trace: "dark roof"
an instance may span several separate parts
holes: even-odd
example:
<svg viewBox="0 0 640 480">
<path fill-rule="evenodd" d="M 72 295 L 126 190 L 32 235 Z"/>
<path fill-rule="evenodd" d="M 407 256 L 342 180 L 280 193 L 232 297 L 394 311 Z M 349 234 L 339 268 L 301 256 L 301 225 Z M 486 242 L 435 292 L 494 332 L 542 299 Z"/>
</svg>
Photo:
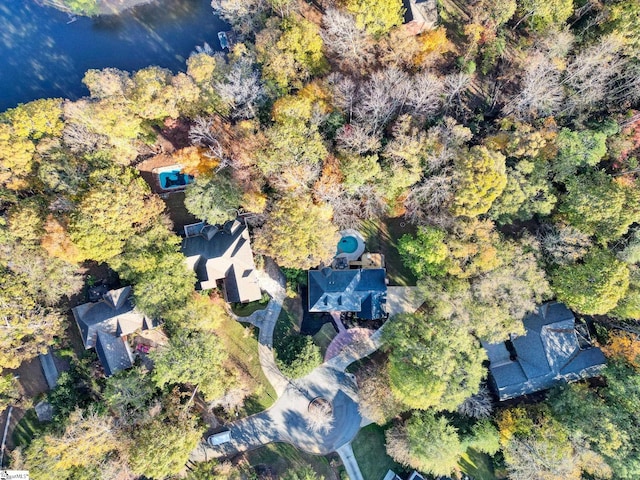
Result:
<svg viewBox="0 0 640 480">
<path fill-rule="evenodd" d="M 120 289 L 108 291 L 100 301 L 80 305 L 72 309 L 73 314 L 79 328 L 85 349 L 95 348 L 107 375 L 131 366 L 131 354 L 121 336 L 127 335 L 139 330 L 154 328 L 158 323 L 137 311 L 131 301 L 131 287 L 127 286 Z"/>
<path fill-rule="evenodd" d="M 182 250 L 187 259 L 187 265 L 195 271 L 198 281 L 196 285 L 196 289 L 208 289 L 217 287 L 217 280 L 222 280 L 225 297 L 228 302 L 247 302 L 259 300 L 261 296 L 261 291 L 255 273 L 255 267 L 247 226 L 237 220 L 228 222 L 222 227 L 209 225 L 205 225 L 194 235 L 183 239 Z"/>
<path fill-rule="evenodd" d="M 384 314 L 383 306 L 386 301 L 387 288 L 385 279 L 386 275 L 384 269 L 364 269 L 334 270 L 330 268 L 325 268 L 321 270 L 309 270 L 308 275 L 308 286 L 309 290 L 308 305 L 310 312 L 327 312 L 334 311 L 357 312 L 359 317 L 365 319 L 372 319 L 381 318 Z"/>
<path fill-rule="evenodd" d="M 420 25 L 421 30 L 434 28 L 437 24 L 438 20 L 437 0 L 402 0 L 405 8 L 405 23 L 413 21 Z"/>
<path fill-rule="evenodd" d="M 95 348 L 99 359 L 104 369 L 106 375 L 109 376 L 121 370 L 129 368 L 133 365 L 130 351 L 124 341 L 121 337 L 115 337 L 103 331 L 98 331 L 96 344 Z"/>
<path fill-rule="evenodd" d="M 571 311 L 564 305 L 557 303 L 549 303 L 538 307 L 536 312 L 526 317 L 523 321 L 526 331 L 525 335 L 512 338 L 513 351 L 509 351 L 505 343 L 491 344 L 482 344 L 487 352 L 490 363 L 489 370 L 500 399 L 503 400 L 547 389 L 562 381 L 571 381 L 596 375 L 606 361 L 600 349 L 593 347 L 581 348 L 575 329 L 575 320 Z"/>
</svg>

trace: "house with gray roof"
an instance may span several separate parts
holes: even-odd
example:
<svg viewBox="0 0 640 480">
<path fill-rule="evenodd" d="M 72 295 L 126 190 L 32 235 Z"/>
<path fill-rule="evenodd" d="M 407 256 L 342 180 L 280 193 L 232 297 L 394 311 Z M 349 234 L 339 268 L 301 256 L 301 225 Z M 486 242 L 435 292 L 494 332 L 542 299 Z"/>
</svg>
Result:
<svg viewBox="0 0 640 480">
<path fill-rule="evenodd" d="M 355 312 L 360 319 L 375 319 L 382 318 L 385 314 L 384 306 L 386 302 L 386 296 L 387 290 L 385 269 L 380 268 L 368 269 L 346 269 L 340 270 L 328 268 L 317 270 L 309 270 L 308 275 L 308 306 L 309 312 Z"/>
<path fill-rule="evenodd" d="M 483 343 L 490 362 L 489 369 L 493 385 L 497 392 L 500 400 L 504 400 L 548 389 L 559 383 L 579 380 L 597 375 L 606 362 L 604 355 L 598 347 L 592 347 L 587 329 L 577 329 L 574 315 L 565 305 L 553 302 L 539 306 L 535 312 L 527 316 L 523 321 L 526 331 L 525 335 L 512 337 L 508 342 L 491 344 Z"/>
<path fill-rule="evenodd" d="M 139 330 L 145 330 L 155 328 L 158 323 L 137 311 L 131 301 L 131 285 L 119 289 L 107 291 L 99 301 L 82 304 L 72 309 L 73 314 L 81 334 L 82 340 L 86 349 L 94 348 L 107 376 L 133 366 L 133 355 L 126 340 L 127 336 Z"/>
<path fill-rule="evenodd" d="M 414 34 L 418 34 L 426 30 L 434 29 L 437 26 L 439 18 L 437 7 L 437 0 L 404 0 L 404 5 L 406 9 L 405 18 L 405 24 Z"/>
<path fill-rule="evenodd" d="M 250 241 L 249 233 L 245 223 L 236 219 L 228 222 L 221 226 L 217 226 L 201 223 L 185 227 L 186 238 L 183 239 L 182 248 L 188 267 L 195 271 L 197 278 L 196 289 L 201 290 L 216 288 L 221 285 L 226 302 L 243 303 L 260 300 L 262 295 L 255 272 L 255 266 Z"/>
</svg>

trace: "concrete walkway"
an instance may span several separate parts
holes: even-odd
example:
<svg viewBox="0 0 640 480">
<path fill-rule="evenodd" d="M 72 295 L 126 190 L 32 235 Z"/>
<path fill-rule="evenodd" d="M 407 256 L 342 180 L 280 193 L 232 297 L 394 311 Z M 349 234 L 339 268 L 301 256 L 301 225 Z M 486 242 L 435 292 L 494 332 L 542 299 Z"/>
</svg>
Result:
<svg viewBox="0 0 640 480">
<path fill-rule="evenodd" d="M 348 443 L 339 448 L 337 452 L 341 459 L 346 470 L 350 480 L 364 480 L 358 464 L 356 460 L 350 443 Z"/>
<path fill-rule="evenodd" d="M 265 291 L 270 295 L 271 299 L 265 309 L 254 312 L 248 317 L 235 317 L 237 321 L 251 324 L 259 328 L 258 345 L 259 360 L 263 371 L 268 380 L 272 385 L 278 397 L 282 396 L 288 384 L 288 380 L 279 370 L 276 363 L 273 348 L 273 332 L 278 318 L 282 309 L 283 302 L 286 297 L 286 279 L 276 264 L 270 259 L 265 259 L 265 270 L 256 272 L 261 289 Z"/>
</svg>

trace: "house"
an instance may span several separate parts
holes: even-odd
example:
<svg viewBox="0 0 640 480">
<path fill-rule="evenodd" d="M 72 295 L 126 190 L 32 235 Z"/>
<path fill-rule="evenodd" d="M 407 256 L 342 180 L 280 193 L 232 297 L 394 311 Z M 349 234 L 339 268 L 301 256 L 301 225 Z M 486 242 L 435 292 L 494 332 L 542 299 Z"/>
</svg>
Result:
<svg viewBox="0 0 640 480">
<path fill-rule="evenodd" d="M 497 392 L 500 400 L 504 400 L 547 389 L 561 382 L 568 382 L 597 375 L 605 363 L 605 358 L 600 349 L 592 346 L 586 329 L 577 328 L 574 316 L 570 310 L 562 304 L 553 302 L 539 306 L 535 312 L 523 320 L 526 332 L 524 336 L 515 336 L 508 342 L 483 345 L 487 352 L 490 363 L 489 368 L 493 385 Z"/>
<path fill-rule="evenodd" d="M 220 281 L 226 302 L 243 303 L 260 300 L 262 296 L 255 271 L 255 267 L 248 229 L 244 223 L 236 219 L 228 222 L 221 226 L 215 226 L 202 223 L 186 226 L 185 231 L 186 236 L 182 244 L 182 250 L 186 258 L 188 267 L 195 271 L 197 278 L 196 289 L 201 290 L 217 288 Z"/>
<path fill-rule="evenodd" d="M 131 301 L 131 287 L 127 286 L 119 289 L 107 291 L 99 301 L 82 304 L 72 309 L 73 314 L 81 334 L 82 340 L 86 349 L 95 348 L 106 375 L 110 376 L 121 370 L 131 367 L 133 363 L 133 356 L 125 337 L 139 330 L 152 329 L 159 324 L 136 310 Z"/>
<path fill-rule="evenodd" d="M 422 33 L 423 31 L 435 28 L 438 22 L 437 0 L 405 0 L 405 5 L 406 7 L 408 2 L 408 8 L 406 8 L 405 21 L 406 28 L 414 34 Z"/>
<path fill-rule="evenodd" d="M 351 269 L 335 270 L 327 267 L 320 270 L 309 270 L 308 275 L 308 304 L 309 312 L 356 312 L 361 319 L 375 319 L 382 318 L 385 314 L 384 306 L 386 302 L 386 296 L 387 290 L 385 269 L 380 268 L 374 269 Z"/>
</svg>

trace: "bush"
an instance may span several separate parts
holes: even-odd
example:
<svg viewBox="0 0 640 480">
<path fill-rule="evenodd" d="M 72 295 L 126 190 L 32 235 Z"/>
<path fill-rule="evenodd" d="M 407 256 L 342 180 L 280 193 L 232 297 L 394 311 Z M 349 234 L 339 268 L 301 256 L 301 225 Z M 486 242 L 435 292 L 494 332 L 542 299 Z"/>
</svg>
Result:
<svg viewBox="0 0 640 480">
<path fill-rule="evenodd" d="M 308 374 L 314 369 L 323 363 L 320 348 L 314 344 L 311 337 L 297 334 L 290 334 L 280 339 L 276 346 L 276 361 L 279 368 L 285 376 L 292 378 L 299 378 Z"/>
</svg>

